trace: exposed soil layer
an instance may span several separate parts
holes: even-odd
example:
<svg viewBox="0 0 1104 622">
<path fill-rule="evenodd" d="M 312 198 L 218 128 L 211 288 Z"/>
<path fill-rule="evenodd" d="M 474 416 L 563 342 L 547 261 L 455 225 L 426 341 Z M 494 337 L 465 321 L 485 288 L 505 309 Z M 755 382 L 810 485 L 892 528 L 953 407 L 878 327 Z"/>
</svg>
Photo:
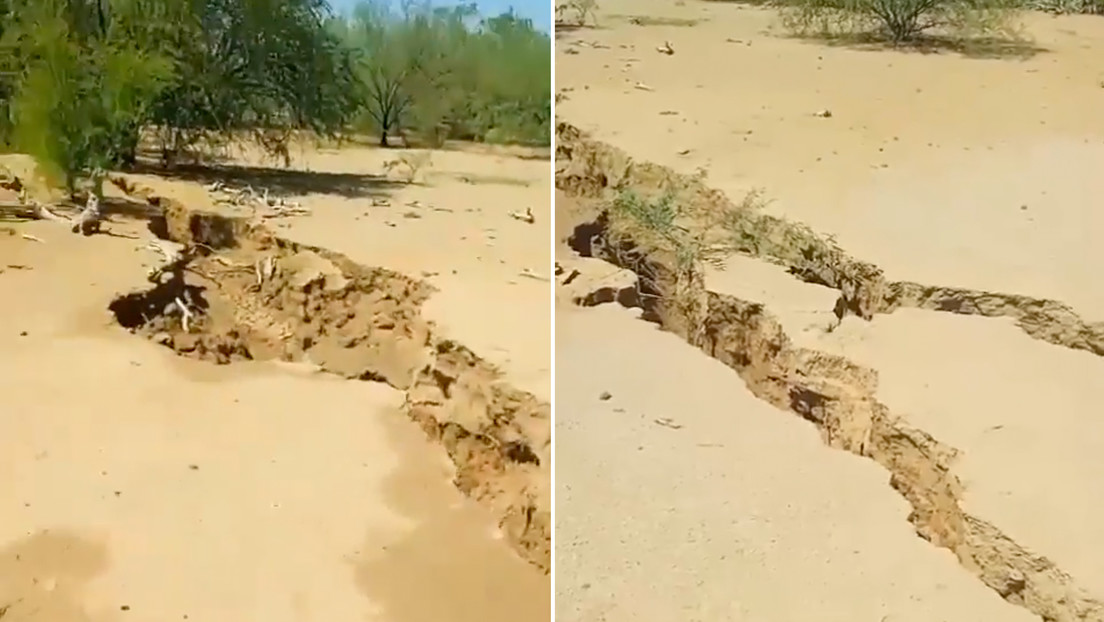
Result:
<svg viewBox="0 0 1104 622">
<path fill-rule="evenodd" d="M 827 445 L 870 458 L 891 472 L 891 485 L 912 505 L 910 520 L 921 537 L 954 553 L 962 565 L 1009 602 L 1021 606 L 1049 621 L 1104 621 L 1104 606 L 1051 561 L 1024 548 L 986 520 L 965 511 L 961 481 L 952 471 L 957 451 L 911 425 L 876 399 L 877 372 L 838 356 L 794 345 L 779 323 L 763 305 L 706 290 L 703 265 L 677 267 L 669 251 L 611 234 L 610 214 L 604 211 L 596 220 L 579 225 L 570 243 L 582 255 L 596 257 L 637 273 L 644 315 L 735 370 L 757 397 L 815 423 Z M 1103 327 L 1084 323 L 1065 305 L 1025 297 L 887 282 L 878 267 L 849 258 L 843 251 L 797 225 L 748 210 L 746 229 L 760 237 L 743 251 L 788 266 L 797 277 L 838 289 L 837 315 L 853 314 L 867 319 L 905 306 L 975 315 L 1014 317 L 1027 334 L 1058 345 L 1104 353 Z M 692 179 L 651 164 L 637 163 L 615 148 L 591 140 L 563 122 L 557 126 L 557 187 L 574 197 L 601 200 L 628 188 L 640 193 L 673 191 L 679 201 L 731 203 L 724 195 Z"/>
<path fill-rule="evenodd" d="M 151 288 L 118 297 L 110 306 L 120 324 L 185 356 L 222 364 L 251 360 L 279 360 L 309 363 L 344 378 L 384 382 L 405 392 L 404 410 L 446 448 L 456 468 L 456 486 L 495 511 L 501 529 L 520 556 L 548 573 L 550 566 L 550 405 L 508 385 L 497 369 L 460 344 L 436 334 L 434 326 L 422 317 L 419 306 L 434 292 L 429 285 L 393 271 L 359 265 L 340 254 L 291 242 L 248 220 L 195 209 L 116 178 L 115 185 L 160 207 L 163 216 L 150 224 L 156 234 L 182 246 L 172 261 L 150 275 Z"/>
<path fill-rule="evenodd" d="M 1027 335 L 1053 344 L 1104 355 L 1104 322 L 1088 322 L 1063 302 L 1010 294 L 889 280 L 878 266 L 854 258 L 827 239 L 798 224 L 754 210 L 738 208 L 729 197 L 694 178 L 651 163 L 637 162 L 620 149 L 593 139 L 574 126 L 563 122 L 557 124 L 556 187 L 575 196 L 605 200 L 628 188 L 646 195 L 672 192 L 680 204 L 703 213 L 730 211 L 740 215 L 735 242 L 741 252 L 787 266 L 790 272 L 802 280 L 834 288 L 840 293 L 834 310 L 837 316 L 853 315 L 866 319 L 902 308 L 916 308 L 967 315 L 1013 318 Z M 585 235 L 577 237 L 577 244 L 586 244 Z"/>
</svg>

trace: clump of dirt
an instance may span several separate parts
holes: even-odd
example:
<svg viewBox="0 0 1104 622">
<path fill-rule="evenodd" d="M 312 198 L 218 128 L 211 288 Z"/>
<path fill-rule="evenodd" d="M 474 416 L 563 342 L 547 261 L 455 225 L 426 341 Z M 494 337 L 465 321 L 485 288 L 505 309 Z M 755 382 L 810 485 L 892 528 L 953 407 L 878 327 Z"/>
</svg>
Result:
<svg viewBox="0 0 1104 622">
<path fill-rule="evenodd" d="M 962 565 L 1009 602 L 1025 607 L 1045 620 L 1069 622 L 1104 619 L 1104 603 L 1092 597 L 1053 562 L 1024 548 L 990 523 L 967 512 L 962 503 L 962 486 L 952 469 L 958 451 L 910 425 L 876 398 L 877 372 L 835 355 L 795 346 L 765 306 L 707 290 L 704 283 L 705 265 L 676 262 L 668 249 L 613 231 L 608 210 L 592 222 L 580 223 L 571 242 L 576 250 L 637 273 L 643 292 L 639 299 L 647 317 L 736 371 L 757 397 L 815 423 L 827 445 L 872 459 L 891 472 L 891 484 L 913 507 L 909 519 L 921 537 L 954 553 Z M 876 267 L 850 260 L 831 248 L 808 246 L 801 253 L 806 271 L 794 270 L 798 275 L 821 274 L 829 285 L 839 288 L 848 311 L 885 312 L 912 299 L 919 306 L 933 304 L 948 292 L 887 284 Z M 582 164 L 562 163 L 557 181 L 565 192 L 593 198 L 640 183 L 647 188 L 669 188 L 668 181 L 655 181 L 657 167 L 636 165 L 611 148 L 580 138 L 574 129 L 560 123 L 557 155 L 580 160 Z M 793 255 L 770 237 L 763 246 L 776 259 Z M 727 200 L 702 186 L 698 200 Z M 693 188 L 694 183 L 668 172 L 676 187 Z M 982 300 L 977 307 L 989 315 L 997 303 Z"/>
<path fill-rule="evenodd" d="M 436 335 L 433 326 L 421 316 L 420 307 L 432 292 L 431 286 L 387 269 L 361 266 L 340 254 L 279 239 L 264 227 L 213 212 L 190 209 L 177 201 L 131 186 L 126 189 L 162 207 L 163 222 L 152 227 L 183 247 L 169 263 L 151 275 L 152 287 L 117 298 L 110 306 L 120 324 L 185 356 L 221 364 L 247 360 L 303 361 L 346 378 L 384 382 L 406 393 L 405 410 L 432 437 L 444 444 L 457 469 L 456 484 L 462 491 L 493 509 L 507 538 L 522 557 L 547 572 L 550 567 L 551 506 L 550 499 L 550 406 L 507 384 L 498 370 L 462 345 Z"/>
<path fill-rule="evenodd" d="M 1056 345 L 1104 356 L 1104 322 L 1087 322 L 1065 303 L 1021 295 L 889 280 L 878 266 L 853 258 L 829 240 L 802 225 L 736 204 L 718 189 L 707 187 L 700 178 L 680 174 L 658 165 L 636 161 L 617 148 L 595 140 L 567 122 L 557 124 L 556 186 L 571 196 L 607 202 L 626 189 L 645 195 L 669 194 L 690 212 L 706 214 L 726 213 L 726 241 L 739 252 L 785 266 L 802 281 L 830 287 L 840 292 L 834 311 L 839 319 L 849 314 L 865 319 L 904 308 L 918 308 L 932 311 L 991 317 L 1011 317 L 1028 336 Z M 592 242 L 575 237 L 573 246 L 589 246 Z"/>
</svg>

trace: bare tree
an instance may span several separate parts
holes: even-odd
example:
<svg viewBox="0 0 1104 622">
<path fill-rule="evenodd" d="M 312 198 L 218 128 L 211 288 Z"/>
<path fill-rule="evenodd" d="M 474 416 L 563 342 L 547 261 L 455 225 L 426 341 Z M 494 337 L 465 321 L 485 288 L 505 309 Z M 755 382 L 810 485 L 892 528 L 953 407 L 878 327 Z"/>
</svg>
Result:
<svg viewBox="0 0 1104 622">
<path fill-rule="evenodd" d="M 412 102 L 412 98 L 407 89 L 407 78 L 410 72 L 405 69 L 390 71 L 385 66 L 371 66 L 365 69 L 365 87 L 367 91 L 366 110 L 380 131 L 380 147 L 389 147 L 389 135 L 394 131 L 400 130 L 403 117 Z"/>
</svg>

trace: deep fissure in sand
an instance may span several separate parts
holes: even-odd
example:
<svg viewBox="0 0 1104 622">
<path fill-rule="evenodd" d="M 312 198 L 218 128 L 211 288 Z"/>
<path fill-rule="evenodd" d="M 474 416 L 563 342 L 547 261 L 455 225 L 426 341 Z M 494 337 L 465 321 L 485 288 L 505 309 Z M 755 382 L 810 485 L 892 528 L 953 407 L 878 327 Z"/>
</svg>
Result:
<svg viewBox="0 0 1104 622">
<path fill-rule="evenodd" d="M 872 459 L 890 472 L 890 485 L 912 505 L 909 519 L 921 537 L 953 552 L 962 565 L 1009 602 L 1023 607 L 1048 621 L 1104 621 L 1104 603 L 1092 597 L 1054 563 L 1018 544 L 989 522 L 964 510 L 962 485 L 952 470 L 958 451 L 914 427 L 876 399 L 877 372 L 838 356 L 794 345 L 765 305 L 706 290 L 703 265 L 677 266 L 670 253 L 609 232 L 609 212 L 601 211 L 595 220 L 578 225 L 568 243 L 577 253 L 602 259 L 638 274 L 637 297 L 645 316 L 736 371 L 756 396 L 815 424 L 827 445 Z M 755 226 L 765 237 L 752 255 L 787 266 L 796 277 L 838 289 L 837 317 L 852 314 L 866 319 L 904 307 L 977 315 L 1014 317 L 1027 335 L 1059 345 L 1104 354 L 1104 326 L 1085 323 L 1065 304 L 1026 297 L 886 281 L 878 267 L 849 258 L 843 251 L 804 230 L 794 236 L 785 220 L 750 212 L 745 217 L 768 221 Z M 603 204 L 624 189 L 643 192 L 675 191 L 681 200 L 731 202 L 719 192 L 705 187 L 701 182 L 652 164 L 637 163 L 617 149 L 594 140 L 563 122 L 557 127 L 557 187 L 573 197 Z M 606 302 L 613 298 L 605 296 L 591 302 Z"/>
<path fill-rule="evenodd" d="M 150 287 L 117 297 L 109 306 L 120 325 L 186 356 L 222 365 L 249 360 L 279 360 L 311 363 L 322 370 L 351 379 L 384 382 L 405 393 L 403 410 L 446 449 L 456 468 L 455 483 L 460 490 L 491 509 L 508 541 L 520 556 L 547 573 L 550 569 L 551 503 L 548 488 L 550 457 L 550 405 L 508 384 L 496 368 L 459 343 L 435 334 L 434 326 L 421 315 L 421 305 L 434 291 L 429 285 L 393 271 L 359 265 L 340 254 L 282 239 L 246 220 L 195 209 L 119 180 L 116 185 L 160 207 L 163 215 L 151 223 L 151 232 L 184 248 L 152 277 Z"/>
</svg>

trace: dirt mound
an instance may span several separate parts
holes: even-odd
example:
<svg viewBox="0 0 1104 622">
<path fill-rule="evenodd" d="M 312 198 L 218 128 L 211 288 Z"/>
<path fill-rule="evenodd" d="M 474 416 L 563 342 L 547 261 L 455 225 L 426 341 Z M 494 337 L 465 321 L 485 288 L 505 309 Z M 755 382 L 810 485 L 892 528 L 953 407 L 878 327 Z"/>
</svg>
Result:
<svg viewBox="0 0 1104 622">
<path fill-rule="evenodd" d="M 287 241 L 246 220 L 198 210 L 118 180 L 116 184 L 162 208 L 163 218 L 151 224 L 163 237 L 183 246 L 166 265 L 151 274 L 151 288 L 117 298 L 110 306 L 120 324 L 183 355 L 222 364 L 248 360 L 279 360 L 305 362 L 346 378 L 384 382 L 406 393 L 405 411 L 446 448 L 457 469 L 456 486 L 495 511 L 501 528 L 520 555 L 546 572 L 550 569 L 550 406 L 504 383 L 498 370 L 460 344 L 435 334 L 434 326 L 421 317 L 420 307 L 433 291 L 429 285 L 389 270 L 358 265 L 340 254 Z"/>
<path fill-rule="evenodd" d="M 961 483 L 953 469 L 958 452 L 910 424 L 876 398 L 877 372 L 835 355 L 795 346 L 779 323 L 763 305 L 707 290 L 704 283 L 705 265 L 679 263 L 669 249 L 652 244 L 646 237 L 627 239 L 611 220 L 611 212 L 603 212 L 595 221 L 578 224 L 571 243 L 578 252 L 635 272 L 640 277 L 638 301 L 646 316 L 736 371 L 756 396 L 816 424 L 826 444 L 873 460 L 891 472 L 890 483 L 912 506 L 910 519 L 920 536 L 953 552 L 962 565 L 1008 601 L 1026 608 L 1046 620 L 1081 621 L 1104 619 L 1104 603 L 1089 594 L 1051 560 L 1027 550 L 993 525 L 963 508 Z M 907 306 L 957 313 L 1012 316 L 1032 336 L 1073 348 L 1095 351 L 1092 330 L 1061 304 L 1007 295 L 965 293 L 960 290 L 887 282 L 876 267 L 852 260 L 828 243 L 803 234 L 797 245 L 785 222 L 750 212 L 744 215 L 753 226 L 765 236 L 755 255 L 788 265 L 796 276 L 841 290 L 836 314 L 846 311 L 865 317 Z M 722 195 L 689 178 L 649 165 L 636 164 L 614 148 L 588 140 L 572 126 L 559 124 L 557 183 L 560 190 L 583 197 L 605 197 L 628 188 L 641 193 L 673 190 L 681 201 L 729 201 Z"/>
</svg>

